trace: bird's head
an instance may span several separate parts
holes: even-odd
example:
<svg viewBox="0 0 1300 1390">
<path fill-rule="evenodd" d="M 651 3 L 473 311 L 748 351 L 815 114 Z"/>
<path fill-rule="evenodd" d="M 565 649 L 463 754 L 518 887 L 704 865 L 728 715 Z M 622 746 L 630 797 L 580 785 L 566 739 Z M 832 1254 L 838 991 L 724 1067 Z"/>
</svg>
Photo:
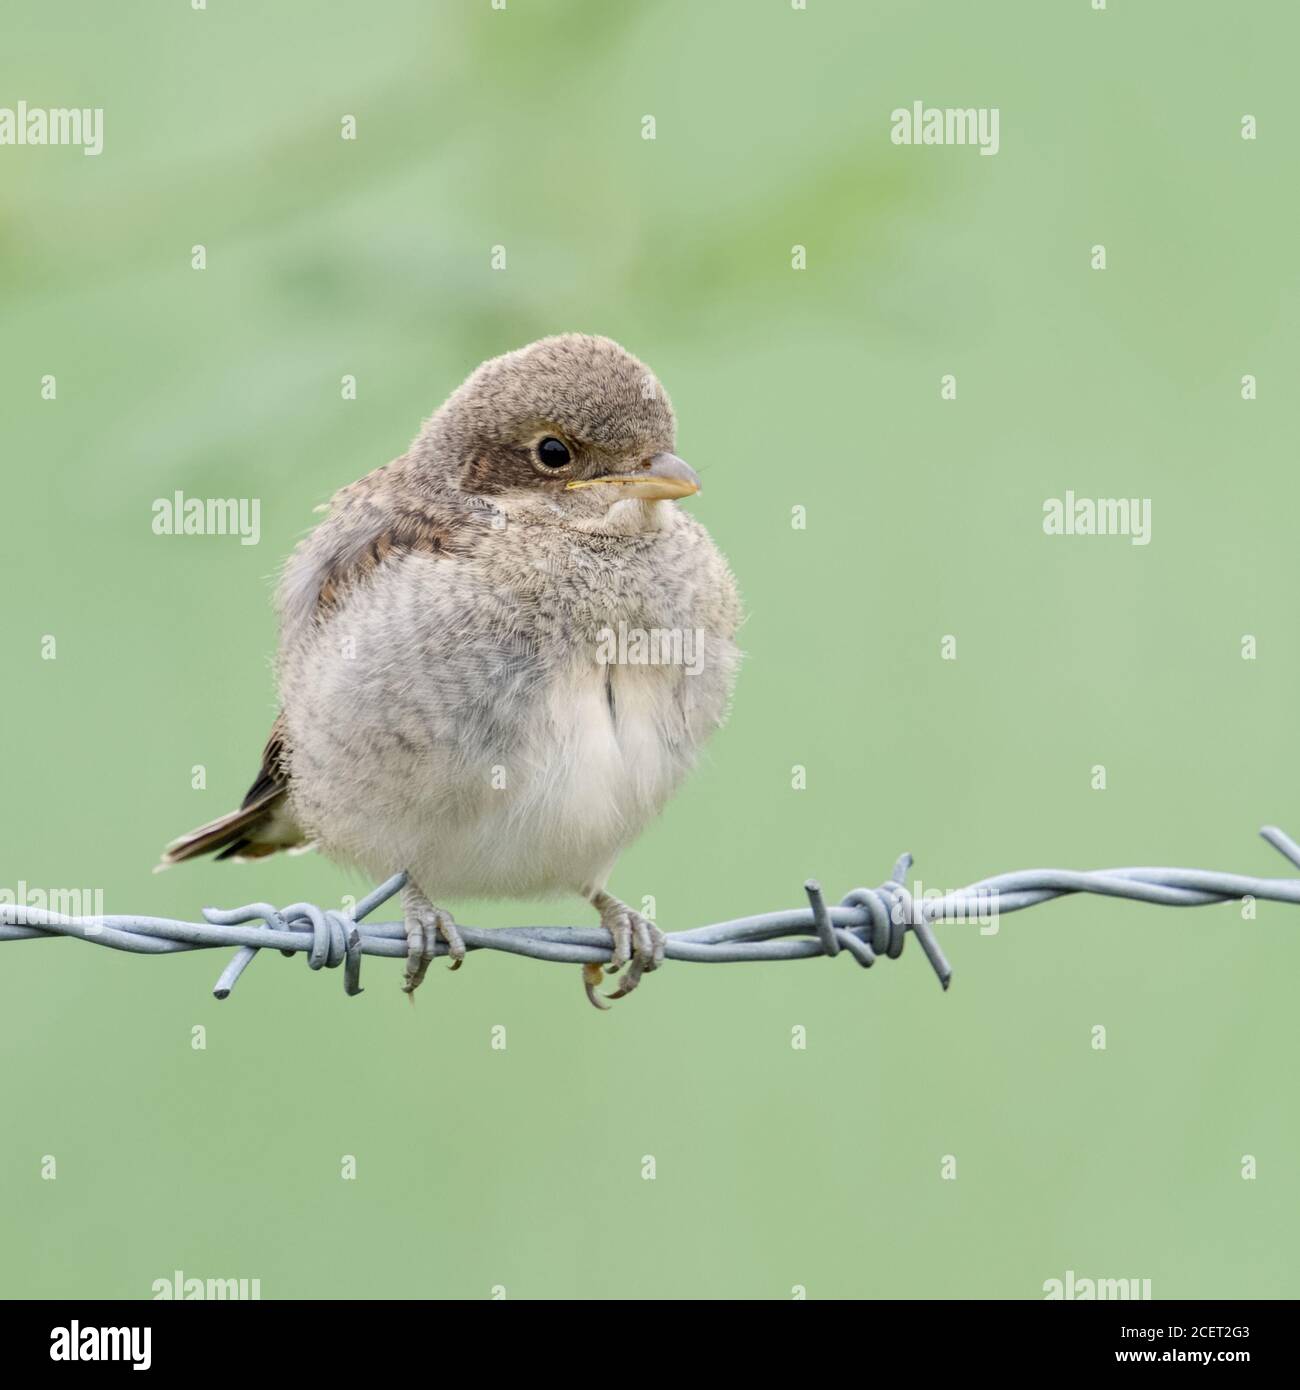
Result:
<svg viewBox="0 0 1300 1390">
<path fill-rule="evenodd" d="M 485 362 L 458 388 L 428 424 L 415 448 L 431 467 L 450 471 L 453 484 L 466 494 L 488 498 L 531 495 L 554 513 L 581 521 L 599 517 L 630 498 L 647 503 L 683 498 L 701 490 L 699 477 L 675 452 L 675 418 L 668 396 L 650 369 L 609 338 L 576 334 L 551 337 Z"/>
</svg>

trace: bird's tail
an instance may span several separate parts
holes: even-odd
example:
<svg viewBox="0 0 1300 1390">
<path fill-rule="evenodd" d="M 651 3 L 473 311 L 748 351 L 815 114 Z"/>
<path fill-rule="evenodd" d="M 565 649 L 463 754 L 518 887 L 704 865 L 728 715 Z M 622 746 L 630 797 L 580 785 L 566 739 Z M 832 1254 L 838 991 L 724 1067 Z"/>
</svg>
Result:
<svg viewBox="0 0 1300 1390">
<path fill-rule="evenodd" d="M 242 807 L 193 830 L 167 844 L 157 870 L 217 851 L 217 859 L 234 858 L 244 860 L 260 858 L 282 849 L 289 849 L 302 843 L 301 832 L 283 810 L 284 792 L 266 800 Z"/>
<path fill-rule="evenodd" d="M 287 807 L 288 779 L 284 767 L 283 733 L 281 721 L 277 720 L 263 754 L 261 769 L 239 808 L 180 837 L 166 846 L 156 872 L 180 862 L 218 851 L 217 858 L 246 860 L 260 858 L 282 849 L 293 849 L 304 845 L 304 836 Z"/>
</svg>

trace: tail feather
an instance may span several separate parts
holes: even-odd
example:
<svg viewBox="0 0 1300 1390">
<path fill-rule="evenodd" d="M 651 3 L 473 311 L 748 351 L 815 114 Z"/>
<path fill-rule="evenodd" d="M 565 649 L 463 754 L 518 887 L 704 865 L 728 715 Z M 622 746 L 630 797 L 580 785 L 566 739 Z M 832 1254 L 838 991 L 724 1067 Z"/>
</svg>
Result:
<svg viewBox="0 0 1300 1390">
<path fill-rule="evenodd" d="M 275 823 L 285 819 L 277 814 L 285 795 L 284 791 L 278 791 L 218 818 L 176 839 L 166 846 L 159 867 L 163 868 L 217 851 L 219 860 L 235 857 L 256 858 L 298 843 L 302 837 Z"/>
<path fill-rule="evenodd" d="M 157 870 L 216 851 L 218 859 L 253 859 L 303 844 L 303 835 L 285 806 L 288 784 L 284 763 L 282 719 L 277 719 L 263 754 L 261 770 L 239 808 L 176 839 L 165 848 Z"/>
</svg>

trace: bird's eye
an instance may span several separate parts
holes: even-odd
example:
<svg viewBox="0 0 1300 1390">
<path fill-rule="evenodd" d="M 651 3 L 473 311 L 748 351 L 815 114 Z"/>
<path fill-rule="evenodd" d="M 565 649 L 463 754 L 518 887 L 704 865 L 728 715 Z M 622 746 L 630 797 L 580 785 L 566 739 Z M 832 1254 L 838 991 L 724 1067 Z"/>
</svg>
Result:
<svg viewBox="0 0 1300 1390">
<path fill-rule="evenodd" d="M 570 451 L 562 441 L 554 437 L 549 436 L 542 439 L 537 446 L 537 455 L 540 462 L 546 467 L 556 469 L 562 468 L 570 462 Z"/>
</svg>

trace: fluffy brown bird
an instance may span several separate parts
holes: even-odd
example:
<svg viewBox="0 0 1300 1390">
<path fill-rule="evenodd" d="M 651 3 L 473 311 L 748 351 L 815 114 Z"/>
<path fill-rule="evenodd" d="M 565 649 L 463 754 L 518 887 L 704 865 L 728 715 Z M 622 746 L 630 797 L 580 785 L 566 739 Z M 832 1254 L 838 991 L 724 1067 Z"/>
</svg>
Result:
<svg viewBox="0 0 1300 1390">
<path fill-rule="evenodd" d="M 739 602 L 732 574 L 705 529 L 676 503 L 699 490 L 699 477 L 675 453 L 675 413 L 649 368 L 608 338 L 572 334 L 548 338 L 482 364 L 426 423 L 407 453 L 337 493 L 324 520 L 288 560 L 279 589 L 281 710 L 243 806 L 169 845 L 165 865 L 208 853 L 247 860 L 306 843 L 380 878 L 407 870 L 403 902 L 409 948 L 403 989 L 415 991 L 435 953 L 459 966 L 466 950 L 445 900 L 582 893 L 612 936 L 611 973 L 628 967 L 611 998 L 623 996 L 663 960 L 664 934 L 604 887 L 619 853 L 664 806 L 726 715 L 738 664 Z M 587 966 L 583 982 L 599 1008 L 600 967 Z"/>
</svg>

